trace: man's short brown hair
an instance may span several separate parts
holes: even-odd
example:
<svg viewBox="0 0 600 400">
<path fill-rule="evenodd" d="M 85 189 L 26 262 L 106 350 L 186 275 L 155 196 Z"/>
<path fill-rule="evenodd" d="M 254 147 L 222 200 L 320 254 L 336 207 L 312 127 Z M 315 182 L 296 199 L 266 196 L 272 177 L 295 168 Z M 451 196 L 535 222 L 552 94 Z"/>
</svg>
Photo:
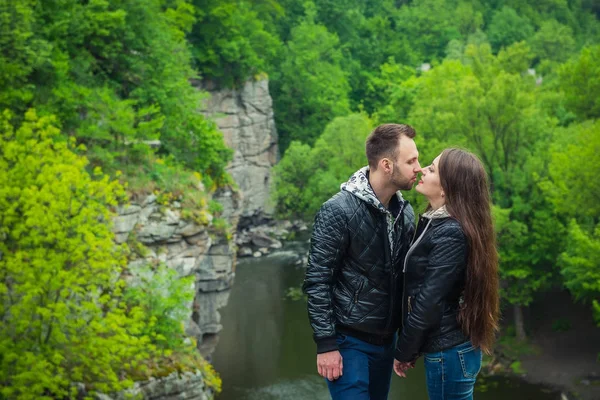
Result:
<svg viewBox="0 0 600 400">
<path fill-rule="evenodd" d="M 401 136 L 405 136 L 411 139 L 415 138 L 416 132 L 412 126 L 404 124 L 384 124 L 375 128 L 371 133 L 366 140 L 366 154 L 370 168 L 375 170 L 379 161 L 384 157 L 388 157 L 395 161 L 397 157 L 397 150 L 399 141 Z"/>
</svg>

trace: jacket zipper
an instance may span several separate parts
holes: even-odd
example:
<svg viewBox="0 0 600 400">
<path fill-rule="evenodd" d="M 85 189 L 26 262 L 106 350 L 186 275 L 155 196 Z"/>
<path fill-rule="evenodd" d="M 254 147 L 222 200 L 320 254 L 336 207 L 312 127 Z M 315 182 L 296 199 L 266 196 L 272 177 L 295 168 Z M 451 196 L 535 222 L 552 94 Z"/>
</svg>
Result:
<svg viewBox="0 0 600 400">
<path fill-rule="evenodd" d="M 407 260 L 408 260 L 410 253 L 423 237 L 432 220 L 430 218 L 429 220 L 423 231 L 419 237 L 413 243 L 410 247 L 405 257 L 403 269 L 403 273 L 405 273 L 406 269 Z M 402 302 L 402 315 L 401 320 L 402 326 L 404 323 L 404 319 L 405 313 L 404 306 L 405 302 L 403 300 Z M 404 278 L 403 281 L 403 299 L 405 294 L 406 288 L 406 278 Z M 409 314 L 410 312 L 410 302 L 409 304 Z M 417 230 L 415 228 L 415 236 Z M 413 235 L 413 239 L 414 241 L 414 237 Z M 418 224 L 417 227 L 418 229 Z"/>
<path fill-rule="evenodd" d="M 416 241 L 414 241 L 407 252 L 406 256 L 404 261 L 403 272 L 406 272 L 406 267 L 409 256 L 411 252 L 419 243 L 422 239 L 432 221 L 430 218 L 423 231 Z"/>
<path fill-rule="evenodd" d="M 389 254 L 392 252 L 388 248 L 388 252 L 390 259 L 390 263 L 391 293 L 392 295 L 390 301 L 390 313 L 388 317 L 388 321 L 385 329 L 386 331 L 390 328 L 392 321 L 394 318 L 394 294 L 396 290 L 396 286 L 395 283 L 397 275 L 395 274 L 394 267 L 394 254 Z M 394 221 L 393 226 L 395 231 L 396 224 L 400 218 L 403 218 L 403 212 L 406 205 L 408 201 L 402 201 L 398 215 Z M 397 251 L 397 246 L 394 242 L 394 253 Z M 387 229 L 387 215 L 386 217 L 386 231 Z M 389 239 L 385 241 L 389 243 Z M 401 228 L 404 229 L 404 226 Z"/>
<path fill-rule="evenodd" d="M 359 294 L 361 291 L 364 285 L 364 281 L 362 279 L 358 288 L 354 293 L 354 297 L 353 301 L 355 305 L 358 301 L 358 298 Z"/>
</svg>

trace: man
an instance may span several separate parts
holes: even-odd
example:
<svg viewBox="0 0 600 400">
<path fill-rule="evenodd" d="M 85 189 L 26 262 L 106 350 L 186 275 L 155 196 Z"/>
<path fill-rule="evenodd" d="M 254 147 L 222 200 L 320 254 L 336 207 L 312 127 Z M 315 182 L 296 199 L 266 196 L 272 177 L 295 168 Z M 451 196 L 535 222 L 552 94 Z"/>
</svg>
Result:
<svg viewBox="0 0 600 400">
<path fill-rule="evenodd" d="M 410 190 L 415 182 L 420 168 L 417 149 L 414 142 L 415 130 L 408 125 L 385 124 L 376 128 L 366 140 L 366 154 L 369 165 L 359 170 L 341 187 L 341 191 L 323 204 L 315 219 L 307 270 L 303 288 L 308 297 L 309 318 L 317 345 L 317 365 L 319 374 L 327 379 L 332 399 L 372 400 L 387 399 L 390 383 L 396 332 L 400 324 L 402 289 L 402 262 L 414 230 L 414 211 L 398 190 Z"/>
</svg>

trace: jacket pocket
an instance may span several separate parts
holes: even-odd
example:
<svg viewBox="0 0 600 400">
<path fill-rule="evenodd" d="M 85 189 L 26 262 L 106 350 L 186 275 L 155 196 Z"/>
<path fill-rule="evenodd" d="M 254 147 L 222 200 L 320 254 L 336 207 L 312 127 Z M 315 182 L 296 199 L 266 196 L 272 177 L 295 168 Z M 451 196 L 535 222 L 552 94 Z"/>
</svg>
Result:
<svg viewBox="0 0 600 400">
<path fill-rule="evenodd" d="M 339 333 L 338 333 L 336 337 L 336 342 L 339 348 L 341 346 L 346 342 L 347 338 L 347 335 Z"/>
<path fill-rule="evenodd" d="M 473 346 L 471 346 L 463 350 L 458 350 L 458 354 L 460 361 L 464 377 L 467 378 L 473 379 L 477 376 L 480 371 L 482 362 L 482 350 Z"/>
<path fill-rule="evenodd" d="M 354 292 L 352 303 L 354 304 L 358 303 L 359 297 L 360 294 L 364 286 L 364 280 L 361 279 L 361 280 L 358 287 Z"/>
</svg>

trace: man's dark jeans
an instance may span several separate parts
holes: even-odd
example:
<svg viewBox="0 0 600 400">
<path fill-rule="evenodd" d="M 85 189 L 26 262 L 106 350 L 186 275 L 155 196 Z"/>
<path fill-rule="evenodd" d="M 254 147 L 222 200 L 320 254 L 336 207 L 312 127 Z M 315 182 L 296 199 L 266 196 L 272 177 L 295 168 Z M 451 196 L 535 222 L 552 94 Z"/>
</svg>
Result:
<svg viewBox="0 0 600 400">
<path fill-rule="evenodd" d="M 343 361 L 343 375 L 338 379 L 331 382 L 327 380 L 329 390 L 333 400 L 386 400 L 388 395 L 393 365 L 393 352 L 395 340 L 389 345 L 379 346 L 371 344 L 348 335 L 338 334 L 337 341 Z"/>
</svg>

